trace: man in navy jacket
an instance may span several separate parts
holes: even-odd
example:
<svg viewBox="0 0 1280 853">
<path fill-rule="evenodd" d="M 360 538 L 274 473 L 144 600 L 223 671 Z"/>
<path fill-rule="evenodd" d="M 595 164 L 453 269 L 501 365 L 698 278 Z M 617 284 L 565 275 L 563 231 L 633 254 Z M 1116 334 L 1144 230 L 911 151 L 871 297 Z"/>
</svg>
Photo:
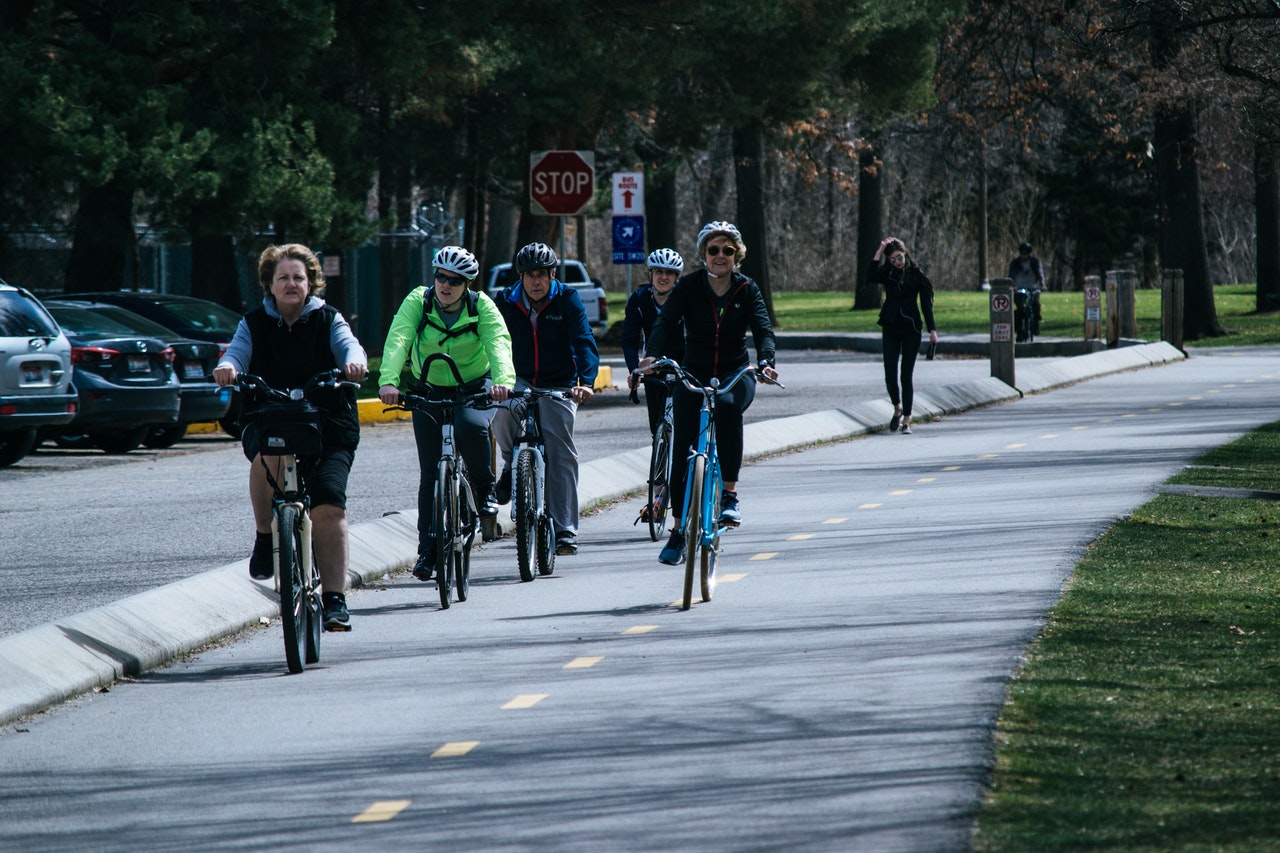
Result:
<svg viewBox="0 0 1280 853">
<path fill-rule="evenodd" d="M 559 262 L 554 250 L 542 243 L 532 243 L 518 251 L 514 265 L 521 281 L 504 291 L 497 303 L 511 335 L 513 360 L 517 376 L 516 391 L 528 388 L 564 391 L 570 399 L 543 398 L 539 402 L 541 423 L 546 450 L 548 507 L 556 532 L 556 554 L 576 554 L 579 516 L 578 496 L 578 461 L 573 435 L 576 406 L 592 398 L 600 357 L 582 302 L 577 293 L 554 278 Z M 509 406 L 522 404 L 517 400 L 495 412 L 492 428 L 505 464 L 497 485 L 499 503 L 509 503 L 511 488 L 511 458 L 517 424 Z"/>
</svg>

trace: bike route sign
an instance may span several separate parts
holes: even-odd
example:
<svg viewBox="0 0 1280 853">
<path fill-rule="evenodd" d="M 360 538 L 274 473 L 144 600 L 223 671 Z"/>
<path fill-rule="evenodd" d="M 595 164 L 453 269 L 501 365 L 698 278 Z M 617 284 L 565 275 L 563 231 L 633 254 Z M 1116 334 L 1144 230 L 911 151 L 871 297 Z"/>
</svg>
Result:
<svg viewBox="0 0 1280 853">
<path fill-rule="evenodd" d="M 644 216 L 613 216 L 612 264 L 641 264 L 645 263 L 644 242 Z"/>
</svg>

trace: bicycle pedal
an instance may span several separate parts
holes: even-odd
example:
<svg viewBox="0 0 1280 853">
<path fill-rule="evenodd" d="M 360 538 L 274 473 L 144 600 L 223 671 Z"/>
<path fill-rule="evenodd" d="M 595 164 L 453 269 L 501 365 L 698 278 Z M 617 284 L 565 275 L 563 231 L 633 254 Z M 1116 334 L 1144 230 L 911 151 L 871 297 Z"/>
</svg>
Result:
<svg viewBox="0 0 1280 853">
<path fill-rule="evenodd" d="M 741 521 L 727 520 L 721 520 L 717 523 L 723 528 L 736 528 L 741 525 Z"/>
<path fill-rule="evenodd" d="M 322 629 L 326 632 L 337 633 L 351 632 L 351 626 L 349 625 L 339 625 L 331 626 L 327 625 Z"/>
</svg>

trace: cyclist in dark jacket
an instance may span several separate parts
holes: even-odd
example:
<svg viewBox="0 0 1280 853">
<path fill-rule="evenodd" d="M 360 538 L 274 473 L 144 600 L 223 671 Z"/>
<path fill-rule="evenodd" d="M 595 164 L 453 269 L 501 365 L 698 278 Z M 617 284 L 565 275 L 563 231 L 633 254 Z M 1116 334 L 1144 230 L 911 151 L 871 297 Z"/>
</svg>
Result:
<svg viewBox="0 0 1280 853">
<path fill-rule="evenodd" d="M 682 257 L 674 249 L 664 248 L 650 252 L 647 262 L 650 280 L 631 295 L 626 303 L 621 343 L 628 374 L 628 383 L 633 393 L 632 400 L 638 402 L 636 391 L 641 379 L 635 373 L 662 306 L 666 301 L 684 265 Z M 662 418 L 668 393 L 666 383 L 657 378 L 644 377 L 643 382 L 651 435 L 655 433 Z M 683 362 L 683 336 L 675 336 L 671 341 L 672 360 Z"/>
<path fill-rule="evenodd" d="M 715 221 L 704 226 L 696 241 L 702 267 L 680 278 L 664 305 L 647 346 L 645 364 L 657 358 L 668 357 L 683 337 L 684 365 L 705 386 L 714 376 L 724 380 L 751 363 L 746 338 L 750 330 L 760 369 L 771 378 L 775 378 L 775 341 L 763 296 L 755 282 L 736 270 L 747 250 L 738 229 L 729 222 Z M 741 519 L 736 488 L 743 456 L 743 414 L 754 399 L 755 379 L 749 376 L 716 402 L 716 432 L 724 489 L 720 497 L 720 523 L 737 524 Z M 674 408 L 675 432 L 672 445 L 676 460 L 684 459 L 696 442 L 702 397 L 678 385 Z M 671 489 L 673 523 L 678 529 L 683 512 L 686 468 L 679 464 L 673 465 Z M 675 565 L 681 561 L 686 541 L 677 528 L 658 557 L 661 562 Z"/>
<path fill-rule="evenodd" d="M 511 335 L 517 391 L 529 388 L 564 391 L 570 400 L 540 399 L 540 420 L 546 447 L 548 510 L 556 530 L 556 552 L 563 555 L 576 553 L 579 516 L 578 497 L 578 461 L 573 435 L 576 406 L 592 398 L 600 356 L 579 294 L 554 278 L 559 262 L 554 250 L 542 243 L 533 243 L 518 251 L 514 266 L 521 280 L 503 292 L 497 303 Z M 511 461 L 517 423 L 508 406 L 496 409 L 492 427 L 505 467 L 496 487 L 498 502 L 509 503 L 511 486 Z"/>
</svg>

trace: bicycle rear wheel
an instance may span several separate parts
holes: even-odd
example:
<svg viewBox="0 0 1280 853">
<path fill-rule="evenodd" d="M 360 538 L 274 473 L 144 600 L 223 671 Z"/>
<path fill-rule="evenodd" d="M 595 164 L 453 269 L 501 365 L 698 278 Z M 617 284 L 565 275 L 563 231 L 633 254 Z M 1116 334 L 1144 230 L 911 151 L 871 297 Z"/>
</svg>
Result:
<svg viewBox="0 0 1280 853">
<path fill-rule="evenodd" d="M 458 501 L 458 517 L 459 521 L 458 534 L 460 547 L 455 550 L 454 561 L 454 577 L 457 599 L 461 602 L 468 600 L 469 590 L 470 555 L 476 532 L 476 516 L 471 507 L 472 492 L 464 476 L 460 480 L 460 493 Z"/>
<path fill-rule="evenodd" d="M 659 426 L 654 438 L 649 473 L 648 506 L 648 524 L 652 542 L 657 542 L 663 536 L 666 526 L 669 503 L 669 485 L 671 469 L 671 426 L 664 421 Z"/>
<path fill-rule="evenodd" d="M 434 526 L 436 538 L 435 568 L 437 585 L 441 606 L 445 609 L 450 608 L 453 585 L 453 559 L 456 531 L 456 493 L 451 483 L 451 466 L 446 462 L 441 462 L 438 469 L 434 500 Z"/>
<path fill-rule="evenodd" d="M 307 620 L 308 597 L 305 581 L 302 574 L 300 516 L 298 506 L 283 503 L 276 510 L 277 531 L 279 544 L 277 570 L 279 581 L 280 603 L 286 662 L 290 673 L 301 673 L 305 668 L 308 631 Z"/>
<path fill-rule="evenodd" d="M 526 449 L 519 452 L 515 469 L 513 494 L 517 547 L 517 559 L 519 574 L 522 581 L 527 582 L 532 581 L 534 577 L 535 552 L 537 548 L 538 521 L 535 508 L 534 459 L 533 451 Z"/>
<path fill-rule="evenodd" d="M 692 606 L 693 583 L 703 536 L 702 502 L 703 484 L 706 459 L 701 456 L 695 456 L 689 474 L 690 491 L 685 513 L 686 549 L 682 609 L 687 610 Z"/>
</svg>

